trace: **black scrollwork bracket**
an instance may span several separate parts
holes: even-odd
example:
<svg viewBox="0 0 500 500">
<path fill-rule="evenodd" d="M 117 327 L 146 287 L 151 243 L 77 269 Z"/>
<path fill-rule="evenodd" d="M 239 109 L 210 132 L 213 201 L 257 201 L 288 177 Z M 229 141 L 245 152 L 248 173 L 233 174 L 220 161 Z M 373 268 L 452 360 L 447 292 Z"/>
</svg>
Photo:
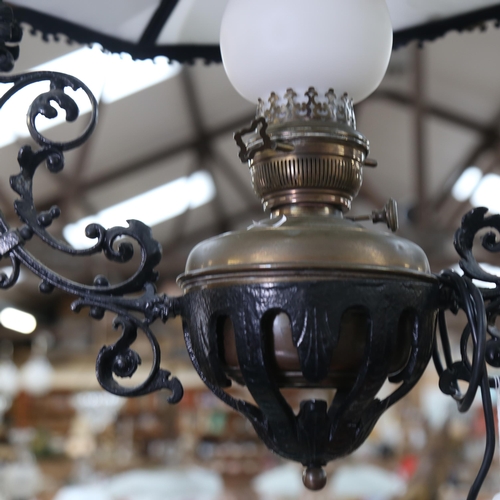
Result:
<svg viewBox="0 0 500 500">
<path fill-rule="evenodd" d="M 441 273 L 442 298 L 443 302 L 438 315 L 438 322 L 442 355 L 435 344 L 433 356 L 436 368 L 440 376 L 440 388 L 442 392 L 454 398 L 461 413 L 469 410 L 480 388 L 485 418 L 487 435 L 484 459 L 477 477 L 466 500 L 476 499 L 493 459 L 495 448 L 495 432 L 494 419 L 490 389 L 496 385 L 495 379 L 489 377 L 487 365 L 500 368 L 500 333 L 495 325 L 496 319 L 500 312 L 500 278 L 485 271 L 476 260 L 472 251 L 475 238 L 480 231 L 489 228 L 500 232 L 500 215 L 486 216 L 488 209 L 482 207 L 473 210 L 464 216 L 461 227 L 456 231 L 454 245 L 461 258 L 459 263 L 464 275 L 460 277 L 457 273 L 448 270 Z M 453 361 L 451 346 L 445 315 L 446 309 L 456 313 L 461 309 L 465 312 L 468 322 L 461 336 L 459 361 Z M 500 244 L 495 233 L 490 231 L 482 236 L 482 247 L 491 252 L 500 253 Z M 479 280 L 485 284 L 492 283 L 492 288 L 477 286 L 472 280 Z M 464 394 L 460 389 L 459 380 L 467 383 L 467 389 Z"/>
<path fill-rule="evenodd" d="M 0 72 L 7 72 L 12 70 L 15 62 L 19 56 L 19 47 L 17 44 L 22 40 L 22 31 L 18 23 L 13 16 L 12 9 L 6 5 L 0 0 Z"/>
<path fill-rule="evenodd" d="M 176 403 L 182 398 L 184 388 L 176 378 L 170 378 L 171 373 L 160 368 L 160 352 L 157 340 L 150 329 L 150 324 L 159 319 L 164 322 L 169 318 L 177 315 L 179 307 L 178 302 L 164 295 L 157 295 L 154 284 L 158 276 L 155 269 L 161 259 L 162 250 L 160 244 L 153 239 L 150 228 L 137 220 L 129 220 L 127 228 L 121 227 L 106 229 L 95 223 L 86 228 L 86 236 L 95 240 L 94 245 L 84 250 L 77 250 L 55 237 L 46 230 L 60 214 L 58 206 L 43 212 L 37 211 L 33 197 L 33 182 L 36 171 L 44 162 L 50 172 L 56 174 L 64 168 L 64 152 L 80 146 L 89 138 L 97 123 L 97 102 L 87 86 L 74 77 L 54 72 L 36 72 L 27 74 L 0 78 L 0 84 L 9 84 L 8 90 L 0 98 L 0 109 L 15 94 L 32 83 L 48 82 L 49 90 L 35 99 L 28 112 L 28 128 L 32 138 L 40 147 L 35 151 L 29 146 L 22 147 L 18 156 L 20 173 L 10 178 L 11 188 L 19 195 L 13 206 L 23 225 L 18 228 L 10 228 L 4 215 L 0 211 L 0 259 L 10 259 L 11 275 L 0 274 L 0 288 L 5 289 L 12 287 L 18 281 L 21 262 L 41 279 L 40 288 L 41 293 L 51 293 L 56 287 L 76 296 L 72 309 L 77 312 L 83 307 L 90 307 L 90 316 L 101 320 L 107 310 L 117 314 L 114 325 L 122 331 L 121 337 L 114 345 L 103 348 L 98 356 L 96 369 L 99 382 L 108 391 L 118 395 L 138 396 L 162 389 L 171 390 L 169 402 Z M 134 274 L 126 280 L 117 284 L 111 284 L 105 276 L 96 276 L 92 285 L 80 284 L 67 279 L 52 271 L 25 249 L 24 244 L 35 236 L 54 250 L 77 257 L 84 257 L 103 252 L 108 260 L 119 263 L 129 262 L 135 253 L 132 243 L 119 241 L 124 237 L 135 241 L 141 252 L 141 262 Z M 42 135 L 36 128 L 36 116 L 42 115 L 48 118 L 55 118 L 58 112 L 53 103 L 65 111 L 67 121 L 75 121 L 79 114 L 78 106 L 64 91 L 69 88 L 84 91 L 91 103 L 92 109 L 86 130 L 77 138 L 69 142 L 55 142 Z M 153 363 L 148 378 L 137 387 L 129 388 L 120 385 L 116 378 L 132 377 L 141 362 L 139 355 L 130 348 L 137 336 L 138 329 L 142 331 L 150 342 L 153 354 Z M 2 32 L 0 16 L 0 37 Z"/>
</svg>

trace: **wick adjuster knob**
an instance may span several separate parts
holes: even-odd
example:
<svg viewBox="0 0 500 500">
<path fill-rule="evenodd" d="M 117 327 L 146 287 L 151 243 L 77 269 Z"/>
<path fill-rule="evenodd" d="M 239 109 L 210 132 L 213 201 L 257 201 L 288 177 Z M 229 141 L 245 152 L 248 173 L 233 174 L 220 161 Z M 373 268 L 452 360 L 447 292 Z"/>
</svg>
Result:
<svg viewBox="0 0 500 500">
<path fill-rule="evenodd" d="M 397 231 L 399 227 L 398 213 L 397 206 L 397 202 L 391 198 L 381 210 L 375 210 L 369 215 L 354 217 L 346 217 L 351 220 L 356 221 L 361 221 L 370 220 L 374 223 L 378 223 L 382 222 L 387 224 L 388 228 L 393 232 Z"/>
</svg>

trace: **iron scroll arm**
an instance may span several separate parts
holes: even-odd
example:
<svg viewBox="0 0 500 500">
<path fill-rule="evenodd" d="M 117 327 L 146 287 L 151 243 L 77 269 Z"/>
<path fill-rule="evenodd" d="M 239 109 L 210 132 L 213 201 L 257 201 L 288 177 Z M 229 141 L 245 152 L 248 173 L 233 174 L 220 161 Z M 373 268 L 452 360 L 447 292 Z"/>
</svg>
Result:
<svg viewBox="0 0 500 500">
<path fill-rule="evenodd" d="M 443 272 L 439 275 L 442 291 L 442 303 L 438 315 L 438 327 L 442 356 L 436 340 L 433 352 L 433 360 L 440 378 L 439 386 L 443 393 L 454 398 L 461 413 L 469 410 L 478 391 L 481 393 L 486 429 L 486 441 L 484 457 L 478 474 L 469 492 L 467 500 L 476 499 L 492 463 L 496 443 L 494 417 L 490 389 L 497 386 L 496 380 L 488 376 L 488 365 L 496 368 L 500 368 L 500 333 L 494 324 L 500 312 L 500 278 L 485 271 L 476 260 L 473 253 L 473 246 L 477 234 L 484 229 L 489 228 L 500 231 L 500 215 L 486 216 L 488 209 L 481 207 L 471 211 L 463 217 L 461 227 L 456 231 L 454 243 L 456 250 L 461 257 L 459 264 L 464 274 L 463 276 L 449 270 Z M 467 324 L 462 333 L 460 341 L 460 360 L 454 362 L 452 354 L 445 314 L 448 309 L 456 314 L 460 309 L 466 313 Z M 500 245 L 494 232 L 488 232 L 483 236 L 482 247 L 491 252 L 500 252 Z M 478 280 L 485 284 L 491 283 L 493 288 L 479 287 L 472 280 Z M 459 387 L 459 380 L 469 384 L 464 394 Z"/>
<path fill-rule="evenodd" d="M 24 224 L 18 228 L 9 227 L 6 217 L 0 211 L 0 259 L 10 259 L 11 274 L 0 273 L 0 289 L 8 289 L 17 283 L 22 263 L 41 279 L 40 288 L 41 293 L 51 293 L 56 287 L 77 297 L 72 307 L 77 313 L 82 307 L 89 307 L 92 318 L 102 319 L 107 310 L 116 313 L 115 328 L 121 328 L 123 334 L 116 343 L 101 350 L 95 364 L 98 380 L 104 389 L 117 395 L 138 396 L 162 389 L 171 391 L 168 402 L 177 403 L 183 396 L 182 384 L 167 371 L 160 368 L 161 356 L 157 341 L 149 326 L 158 319 L 164 321 L 179 314 L 179 301 L 157 293 L 154 284 L 158 277 L 155 267 L 160 263 L 162 252 L 161 245 L 152 238 L 151 228 L 138 221 L 130 220 L 127 227 L 104 228 L 96 223 L 86 227 L 86 236 L 96 241 L 89 249 L 77 250 L 56 238 L 47 230 L 61 212 L 56 205 L 47 211 L 38 212 L 33 197 L 33 180 L 38 169 L 44 162 L 50 173 L 57 174 L 64 169 L 64 153 L 81 145 L 91 136 L 97 121 L 97 101 L 85 84 L 72 76 L 53 72 L 36 72 L 27 74 L 0 77 L 0 84 L 8 84 L 9 88 L 0 98 L 0 108 L 18 92 L 33 83 L 49 82 L 49 90 L 35 98 L 28 112 L 28 130 L 39 149 L 33 150 L 31 146 L 21 147 L 18 157 L 20 173 L 10 178 L 11 188 L 20 196 L 14 203 L 15 212 Z M 25 249 L 25 243 L 36 236 L 54 250 L 77 257 L 85 257 L 102 252 L 108 260 L 120 263 L 129 262 L 134 255 L 134 247 L 129 241 L 121 242 L 123 237 L 133 240 L 140 248 L 141 260 L 137 269 L 129 278 L 118 284 L 111 284 L 105 276 L 95 276 L 92 286 L 74 282 L 52 271 Z M 66 121 L 75 121 L 79 115 L 78 106 L 66 92 L 67 88 L 84 91 L 89 100 L 92 109 L 87 127 L 79 137 L 67 142 L 56 142 L 47 138 L 37 129 L 36 118 L 40 115 L 53 119 L 59 114 L 53 102 L 66 111 Z M 153 362 L 149 375 L 144 382 L 133 388 L 123 387 L 115 378 L 132 377 L 141 361 L 139 355 L 130 348 L 137 336 L 138 329 L 146 335 L 153 353 Z"/>
</svg>

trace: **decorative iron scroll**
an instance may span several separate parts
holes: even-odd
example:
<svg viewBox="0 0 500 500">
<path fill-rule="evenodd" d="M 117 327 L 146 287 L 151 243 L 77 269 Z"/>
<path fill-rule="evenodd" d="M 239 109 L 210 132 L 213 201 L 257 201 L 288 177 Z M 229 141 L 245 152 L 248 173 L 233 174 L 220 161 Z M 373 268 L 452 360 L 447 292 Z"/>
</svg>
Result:
<svg viewBox="0 0 500 500">
<path fill-rule="evenodd" d="M 490 228 L 500 232 L 500 215 L 486 216 L 489 209 L 482 207 L 473 210 L 464 216 L 461 227 L 456 231 L 454 245 L 461 258 L 459 264 L 464 273 L 464 277 L 448 270 L 440 274 L 443 301 L 438 316 L 438 322 L 442 351 L 442 357 L 435 343 L 433 356 L 436 368 L 440 377 L 440 388 L 442 392 L 453 397 L 457 402 L 459 411 L 464 412 L 469 410 L 479 389 L 482 397 L 487 433 L 484 459 L 477 477 L 466 500 L 476 499 L 493 460 L 495 445 L 495 427 L 490 388 L 496 386 L 495 379 L 488 377 L 487 365 L 500 368 L 500 333 L 494 324 L 500 312 L 500 277 L 487 273 L 479 264 L 473 254 L 473 247 L 476 236 L 481 230 Z M 461 309 L 465 312 L 468 322 L 462 334 L 460 343 L 461 357 L 459 361 L 453 361 L 445 315 L 446 309 L 456 313 Z M 500 243 L 495 232 L 487 232 L 482 239 L 482 247 L 491 252 L 500 252 Z M 484 288 L 473 283 L 473 280 L 494 284 L 494 288 Z M 468 382 L 468 389 L 463 394 L 459 387 L 459 381 Z"/>
<path fill-rule="evenodd" d="M 64 167 L 64 152 L 78 147 L 91 136 L 97 121 L 97 102 L 88 87 L 76 78 L 64 74 L 52 72 L 35 72 L 16 76 L 0 77 L 0 84 L 10 84 L 9 88 L 0 99 L 0 110 L 13 95 L 35 82 L 47 82 L 50 89 L 33 100 L 28 113 L 28 127 L 31 137 L 40 147 L 35 151 L 29 146 L 22 147 L 18 156 L 20 173 L 10 178 L 11 188 L 19 195 L 13 206 L 24 225 L 15 229 L 10 228 L 4 215 L 0 211 L 0 259 L 9 257 L 12 270 L 9 276 L 4 273 L 0 273 L 0 288 L 6 289 L 11 287 L 18 281 L 21 262 L 41 279 L 40 288 L 41 293 L 51 293 L 56 287 L 77 297 L 72 307 L 75 312 L 84 307 L 89 307 L 92 318 L 102 319 L 106 311 L 116 312 L 115 327 L 122 327 L 122 336 L 114 345 L 103 348 L 98 356 L 96 369 L 99 381 L 103 388 L 117 395 L 138 396 L 162 389 L 171 390 L 169 402 L 176 403 L 182 398 L 183 392 L 182 386 L 176 378 L 170 378 L 171 373 L 160 368 L 161 355 L 157 341 L 148 326 L 158 319 L 164 321 L 176 315 L 178 307 L 175 301 L 164 295 L 157 295 L 153 284 L 158 276 L 155 267 L 160 263 L 162 252 L 161 245 L 153 239 L 151 229 L 139 221 L 133 220 L 128 221 L 128 227 L 118 227 L 107 229 L 95 223 L 86 227 L 86 236 L 96 241 L 89 249 L 77 250 L 52 235 L 46 230 L 60 214 L 60 210 L 56 205 L 47 211 L 38 212 L 33 197 L 33 181 L 38 168 L 44 163 L 51 173 L 58 174 Z M 134 274 L 121 283 L 111 285 L 105 276 L 96 276 L 92 286 L 71 281 L 49 269 L 24 248 L 24 243 L 36 236 L 54 250 L 77 257 L 85 257 L 102 252 L 108 260 L 119 263 L 129 262 L 134 254 L 134 246 L 129 242 L 117 241 L 124 237 L 131 239 L 139 246 L 141 253 L 141 262 Z M 40 115 L 53 119 L 59 114 L 53 102 L 66 112 L 66 121 L 75 121 L 79 115 L 79 110 L 74 100 L 65 92 L 68 88 L 85 92 L 92 106 L 88 125 L 80 136 L 68 142 L 58 142 L 48 139 L 37 129 L 36 118 Z M 132 377 L 141 361 L 139 355 L 130 348 L 137 336 L 137 330 L 141 330 L 149 340 L 153 355 L 153 363 L 148 378 L 135 388 L 126 388 L 119 384 L 115 377 Z M 127 295 L 140 293 L 132 298 Z"/>
</svg>

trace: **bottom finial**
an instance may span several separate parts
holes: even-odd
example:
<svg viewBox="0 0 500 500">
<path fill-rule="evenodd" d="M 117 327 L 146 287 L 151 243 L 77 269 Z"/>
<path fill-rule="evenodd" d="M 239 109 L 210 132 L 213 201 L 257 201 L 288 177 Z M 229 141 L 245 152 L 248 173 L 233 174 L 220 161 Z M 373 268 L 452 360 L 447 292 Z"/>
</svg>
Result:
<svg viewBox="0 0 500 500">
<path fill-rule="evenodd" d="M 304 469 L 302 480 L 306 488 L 312 491 L 318 491 L 324 488 L 327 482 L 327 476 L 325 470 L 320 466 L 310 466 Z"/>
</svg>

